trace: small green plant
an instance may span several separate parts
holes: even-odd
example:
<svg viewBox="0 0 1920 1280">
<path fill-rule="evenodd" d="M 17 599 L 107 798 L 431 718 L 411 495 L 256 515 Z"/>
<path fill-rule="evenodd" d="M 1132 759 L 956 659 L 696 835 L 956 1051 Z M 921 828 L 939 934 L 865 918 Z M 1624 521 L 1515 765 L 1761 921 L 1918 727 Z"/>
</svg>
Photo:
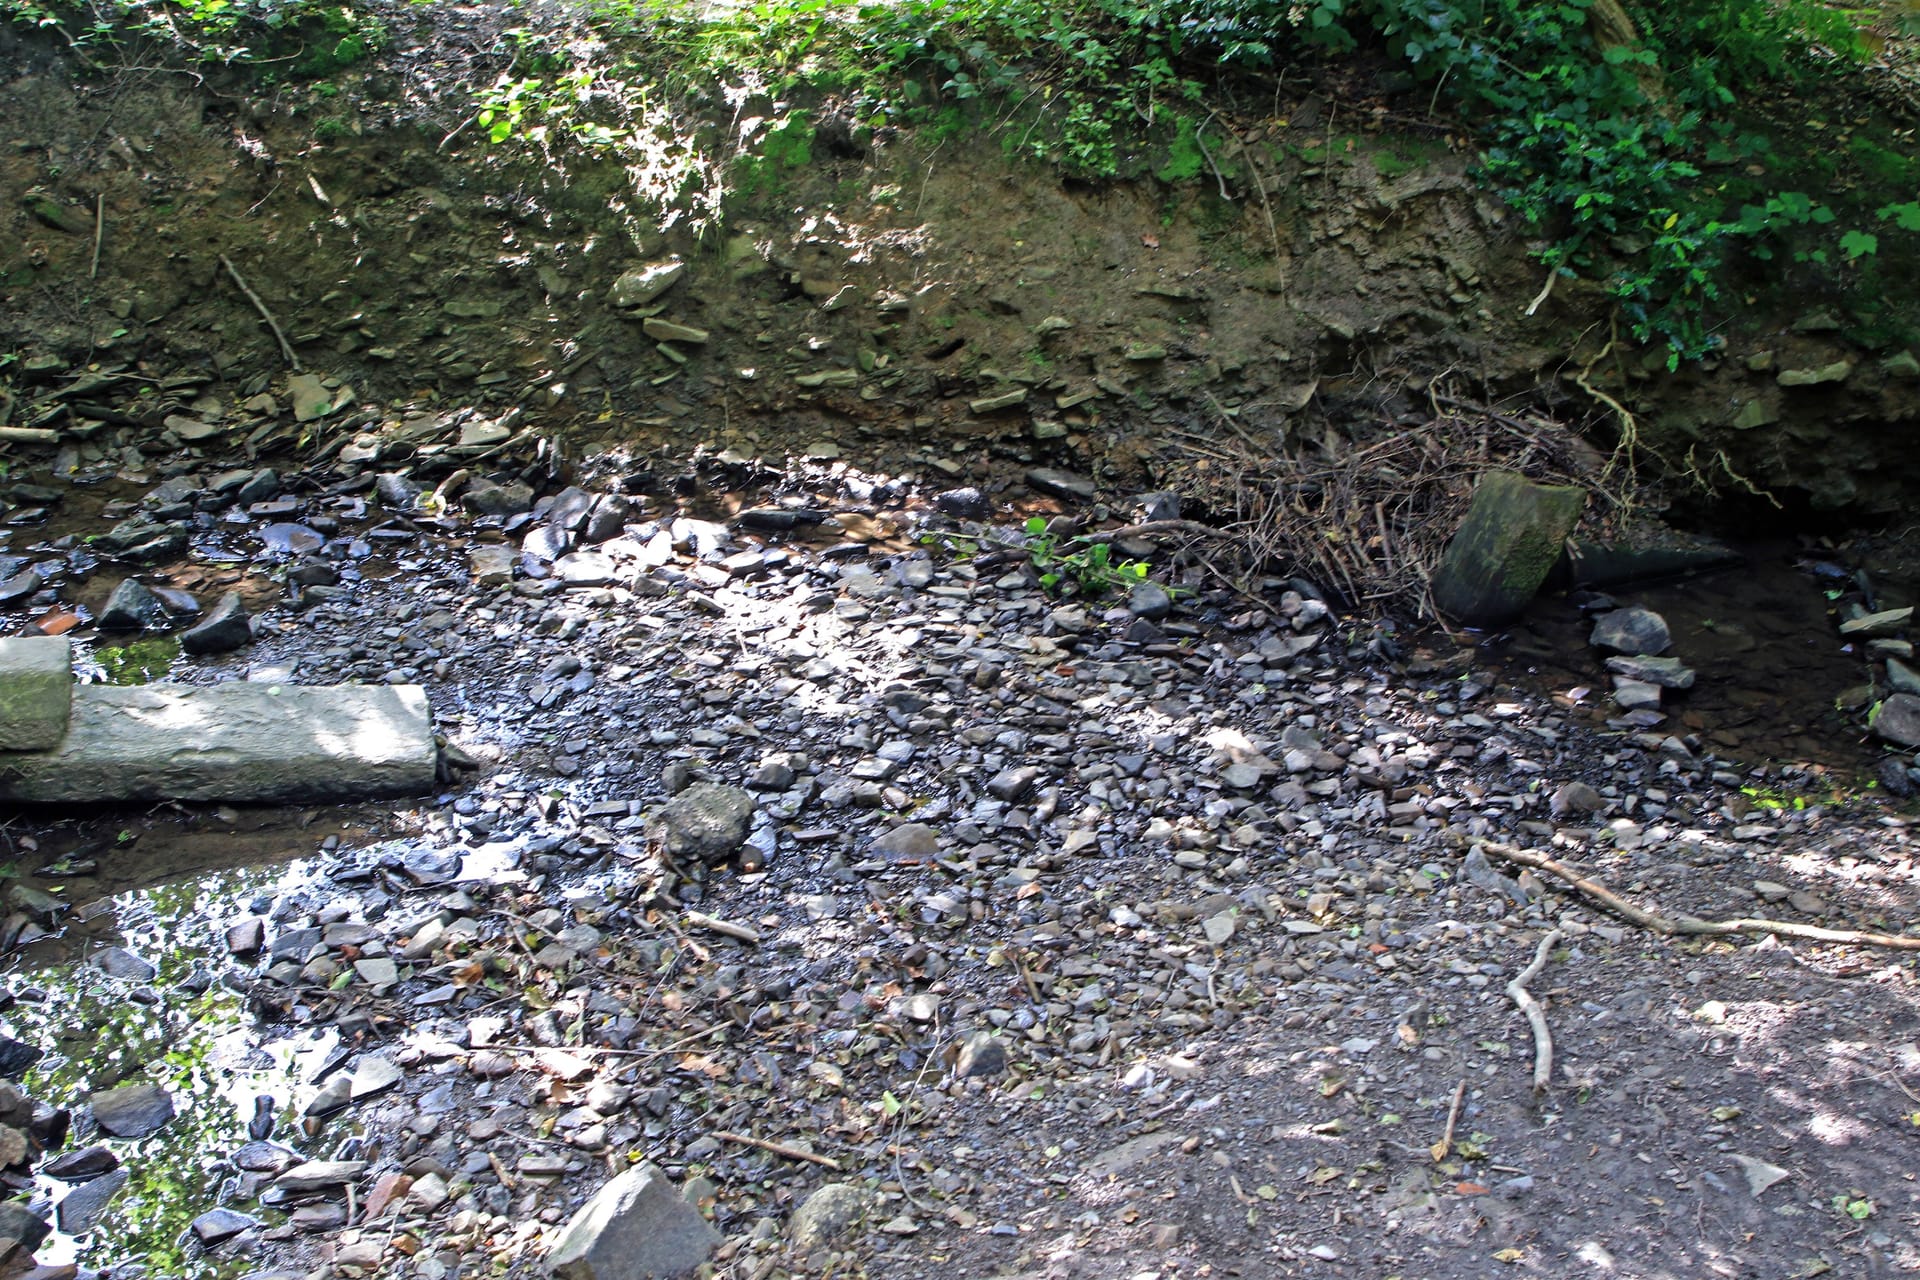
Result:
<svg viewBox="0 0 1920 1280">
<path fill-rule="evenodd" d="M 1036 516 L 1026 522 L 1027 550 L 1044 588 L 1051 592 L 1070 584 L 1085 594 L 1098 595 L 1117 588 L 1130 588 L 1147 580 L 1150 569 L 1147 563 L 1133 559 L 1113 560 L 1110 544 L 1103 542 L 1089 542 L 1079 539 L 1062 539 L 1048 532 L 1046 519 Z"/>
</svg>

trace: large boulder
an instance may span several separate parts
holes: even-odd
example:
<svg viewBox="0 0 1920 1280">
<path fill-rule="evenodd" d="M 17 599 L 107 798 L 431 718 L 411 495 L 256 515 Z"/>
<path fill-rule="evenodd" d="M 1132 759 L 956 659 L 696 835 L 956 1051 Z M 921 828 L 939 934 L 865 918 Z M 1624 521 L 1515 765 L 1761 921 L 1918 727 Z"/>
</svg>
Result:
<svg viewBox="0 0 1920 1280">
<path fill-rule="evenodd" d="M 724 1238 L 677 1190 L 657 1166 L 642 1164 L 629 1168 L 607 1183 L 573 1215 L 549 1248 L 545 1265 L 558 1280 L 670 1280 L 693 1273 Z"/>
<path fill-rule="evenodd" d="M 1490 472 L 1478 482 L 1469 513 L 1449 544 L 1431 583 L 1433 602 L 1442 613 L 1469 627 L 1495 627 L 1511 622 L 1525 609 L 1558 559 L 1584 505 L 1585 495 L 1579 488 L 1537 485 L 1512 472 Z"/>
</svg>

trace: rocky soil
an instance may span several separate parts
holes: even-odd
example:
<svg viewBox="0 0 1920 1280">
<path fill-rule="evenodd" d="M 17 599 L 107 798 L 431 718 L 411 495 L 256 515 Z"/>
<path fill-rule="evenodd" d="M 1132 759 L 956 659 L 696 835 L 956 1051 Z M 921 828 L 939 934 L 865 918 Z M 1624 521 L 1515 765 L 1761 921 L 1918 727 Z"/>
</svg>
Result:
<svg viewBox="0 0 1920 1280">
<path fill-rule="evenodd" d="M 1676 648 L 1703 675 L 1691 692 L 1665 667 L 1609 669 L 1586 648 L 1587 623 L 1550 658 L 1579 688 L 1517 684 L 1491 653 L 1346 610 L 1295 565 L 1229 590 L 1168 542 L 1121 538 L 1156 582 L 1102 595 L 1043 583 L 1027 521 L 1052 522 L 1043 538 L 1170 515 L 1169 475 L 1232 489 L 1234 458 L 1341 454 L 1360 426 L 1414 429 L 1432 413 L 1434 377 L 1587 413 L 1557 379 L 1600 346 L 1592 296 L 1557 290 L 1536 320 L 1517 318 L 1539 287 L 1503 213 L 1472 187 L 1443 130 L 1348 124 L 1353 86 L 1321 86 L 1238 125 L 1247 151 L 1224 195 L 1006 179 L 993 148 L 831 136 L 718 235 L 655 218 L 618 164 L 486 152 L 447 104 L 445 44 L 403 42 L 359 84 L 252 104 L 190 77 L 78 74 L 66 53 L 0 30 L 0 633 L 72 634 L 91 678 L 424 683 L 448 741 L 444 790 L 402 805 L 0 814 L 9 886 L 0 1205 L 5 1267 L 51 1278 L 536 1275 L 604 1183 L 624 1196 L 614 1269 L 644 1244 L 722 1277 L 1883 1275 L 1920 1271 L 1920 1010 L 1908 951 L 1753 936 L 1661 938 L 1601 912 L 1559 884 L 1472 851 L 1477 840 L 1551 854 L 1667 915 L 1771 917 L 1902 934 L 1915 912 L 1910 783 L 1920 717 L 1881 719 L 1873 791 L 1704 714 L 1717 672 L 1698 630 L 1775 653 L 1817 647 L 1854 718 L 1915 690 L 1906 617 L 1861 622 L 1912 603 L 1836 567 L 1829 588 L 1845 613 L 1777 633 L 1729 626 L 1691 630 Z M 1816 312 L 1757 321 L 1726 360 L 1676 379 L 1596 367 L 1595 384 L 1656 407 L 1649 428 L 1705 435 L 1697 458 L 1766 435 L 1755 478 L 1830 507 L 1898 510 L 1912 488 L 1882 434 L 1915 413 L 1912 353 L 1854 344 Z M 454 6 L 415 6 L 481 83 L 511 63 L 501 34 Z M 1543 1005 L 1554 1051 L 1541 1089 L 1533 1033 L 1508 985 Z"/>
<path fill-rule="evenodd" d="M 39 1162 L 36 1207 L 61 1198 L 59 1247 L 116 1277 L 138 1257 L 167 1274 L 345 1277 L 537 1274 L 566 1222 L 608 1176 L 645 1161 L 628 1228 L 726 1276 L 1484 1275 L 1505 1265 L 1537 1274 L 1892 1275 L 1919 1268 L 1920 1019 L 1905 953 L 1762 938 L 1660 939 L 1471 849 L 1482 838 L 1550 853 L 1659 911 L 1902 931 L 1916 897 L 1908 816 L 1869 799 L 1829 804 L 1810 773 L 1725 762 L 1682 725 L 1588 716 L 1496 677 L 1472 648 L 1420 647 L 1330 610 L 1305 581 L 1270 580 L 1245 599 L 1144 544 L 1161 581 L 1098 599 L 1042 588 L 1025 519 L 1127 520 L 1165 495 L 1131 498 L 1043 468 L 959 490 L 828 461 L 777 465 L 709 457 L 571 469 L 536 437 L 455 414 L 351 460 L 246 459 L 224 443 L 147 456 L 113 433 L 72 446 L 64 484 L 16 480 L 10 543 L 38 583 L 8 606 L 9 627 L 66 628 L 116 671 L 95 613 L 129 567 L 157 591 L 231 592 L 253 617 L 238 650 L 157 660 L 173 679 L 424 682 L 450 742 L 448 789 L 419 803 L 279 819 L 298 874 L 252 871 L 190 884 L 160 943 L 141 898 L 104 899 L 154 821 L 217 840 L 257 815 L 15 814 L 4 829 L 16 855 L 55 874 L 13 885 L 11 941 L 84 967 L 13 976 L 11 1030 L 35 1063 L 14 1173 Z M 216 1067 L 167 1052 L 223 999 L 239 1042 L 292 1059 L 259 1101 L 220 1092 Z M 90 1041 L 55 995 L 82 979 L 89 999 L 140 1011 L 142 1031 Z M 1534 1090 L 1535 1042 L 1506 985 L 1539 957 L 1528 983 L 1554 1035 L 1551 1074 Z M 177 1131 L 206 1170 L 188 1184 L 158 1177 L 143 1139 Z"/>
</svg>

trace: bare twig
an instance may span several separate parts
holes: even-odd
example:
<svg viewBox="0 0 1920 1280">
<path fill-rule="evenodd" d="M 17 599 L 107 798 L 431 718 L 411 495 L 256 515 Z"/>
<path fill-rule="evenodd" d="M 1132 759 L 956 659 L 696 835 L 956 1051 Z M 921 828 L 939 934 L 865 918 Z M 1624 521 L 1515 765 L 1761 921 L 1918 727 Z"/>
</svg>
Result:
<svg viewBox="0 0 1920 1280">
<path fill-rule="evenodd" d="M 96 193 L 96 212 L 92 255 L 89 276 L 90 280 L 97 278 L 102 246 L 104 225 L 104 193 Z"/>
<path fill-rule="evenodd" d="M 1537 1094 L 1545 1090 L 1551 1078 L 1553 1048 L 1551 1035 L 1544 1011 L 1537 1001 L 1526 989 L 1526 984 L 1539 974 L 1553 949 L 1564 937 L 1560 929 L 1553 929 L 1542 938 L 1531 963 L 1504 988 L 1506 992 L 1527 1019 L 1532 1031 L 1535 1046 L 1533 1089 Z"/>
<path fill-rule="evenodd" d="M 293 372 L 302 372 L 301 364 L 278 321 L 264 303 L 246 282 L 226 255 L 221 255 L 219 260 L 232 279 L 266 322 L 276 338 L 286 360 Z"/>
<path fill-rule="evenodd" d="M 1466 1079 L 1462 1078 L 1458 1084 L 1452 1099 L 1443 1134 L 1440 1140 L 1432 1145 L 1429 1152 L 1435 1162 L 1443 1161 L 1451 1153 L 1454 1134 L 1468 1085 Z"/>
<path fill-rule="evenodd" d="M 1551 269 L 1539 292 L 1524 310 L 1523 315 L 1529 317 L 1535 315 L 1539 309 L 1549 298 L 1559 275 L 1558 269 Z"/>
<path fill-rule="evenodd" d="M 840 1172 L 842 1167 L 837 1160 L 802 1148 L 749 1135 L 725 1131 L 717 1131 L 713 1136 L 717 1139 L 751 1147 L 790 1159 L 816 1164 L 835 1172 Z"/>
<path fill-rule="evenodd" d="M 1195 142 L 1216 178 L 1220 197 L 1223 201 L 1232 202 L 1232 197 L 1222 173 L 1210 150 L 1205 143 L 1203 135 L 1206 124 L 1211 122 L 1211 117 L 1193 132 Z"/>
<path fill-rule="evenodd" d="M 1663 936 L 1719 936 L 1745 934 L 1766 934 L 1807 941 L 1873 946 L 1905 950 L 1920 950 L 1920 937 L 1826 928 L 1760 918 L 1741 918 L 1729 920 L 1705 920 L 1691 917 L 1667 918 L 1628 902 L 1603 885 L 1544 855 L 1492 842 L 1481 842 L 1480 847 L 1490 856 L 1552 874 L 1607 911 L 1635 925 Z"/>
</svg>

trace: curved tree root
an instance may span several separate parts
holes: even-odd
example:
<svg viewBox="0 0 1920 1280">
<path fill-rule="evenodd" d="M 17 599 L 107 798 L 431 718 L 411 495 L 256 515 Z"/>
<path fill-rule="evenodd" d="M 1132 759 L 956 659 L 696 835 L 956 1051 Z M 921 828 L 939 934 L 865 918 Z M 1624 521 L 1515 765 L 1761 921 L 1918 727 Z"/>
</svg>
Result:
<svg viewBox="0 0 1920 1280">
<path fill-rule="evenodd" d="M 1718 936 L 1742 934 L 1766 934 L 1806 941 L 1872 946 L 1905 950 L 1920 950 L 1920 936 L 1893 935 L 1846 929 L 1832 929 L 1760 918 L 1705 920 L 1691 917 L 1667 918 L 1630 903 L 1601 884 L 1544 855 L 1493 842 L 1481 841 L 1478 845 L 1487 855 L 1554 875 L 1604 909 L 1626 921 L 1663 936 Z"/>
</svg>

